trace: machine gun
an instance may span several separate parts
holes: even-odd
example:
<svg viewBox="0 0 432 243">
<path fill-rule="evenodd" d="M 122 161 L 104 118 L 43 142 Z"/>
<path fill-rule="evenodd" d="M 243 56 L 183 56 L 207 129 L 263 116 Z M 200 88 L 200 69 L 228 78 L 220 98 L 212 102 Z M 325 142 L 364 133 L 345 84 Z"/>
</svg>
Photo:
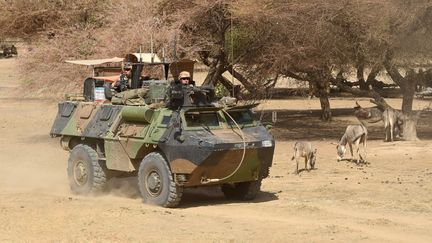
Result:
<svg viewBox="0 0 432 243">
<path fill-rule="evenodd" d="M 179 83 L 174 83 L 169 87 L 167 92 L 168 100 L 168 107 L 173 109 L 177 109 L 181 107 L 193 107 L 197 106 L 201 107 L 206 106 L 210 107 L 214 106 L 212 103 L 215 97 L 214 88 L 210 86 L 205 86 L 199 87 L 191 85 L 183 85 Z"/>
</svg>

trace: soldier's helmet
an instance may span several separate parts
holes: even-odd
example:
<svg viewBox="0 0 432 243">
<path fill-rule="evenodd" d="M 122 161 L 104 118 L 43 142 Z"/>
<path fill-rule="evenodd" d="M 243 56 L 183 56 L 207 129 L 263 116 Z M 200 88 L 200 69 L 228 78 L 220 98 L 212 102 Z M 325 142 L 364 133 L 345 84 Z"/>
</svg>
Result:
<svg viewBox="0 0 432 243">
<path fill-rule="evenodd" d="M 183 72 L 180 72 L 178 79 L 181 80 L 183 78 L 188 78 L 190 80 L 191 77 L 189 72 L 185 71 L 181 71 Z"/>
</svg>

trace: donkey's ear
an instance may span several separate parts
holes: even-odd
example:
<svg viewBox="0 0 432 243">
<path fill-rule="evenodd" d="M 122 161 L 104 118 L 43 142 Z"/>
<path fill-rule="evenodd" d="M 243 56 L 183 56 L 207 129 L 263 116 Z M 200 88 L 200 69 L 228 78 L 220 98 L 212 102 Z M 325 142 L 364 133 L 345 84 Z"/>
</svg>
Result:
<svg viewBox="0 0 432 243">
<path fill-rule="evenodd" d="M 317 149 L 315 149 L 313 153 L 316 154 L 317 153 Z"/>
</svg>

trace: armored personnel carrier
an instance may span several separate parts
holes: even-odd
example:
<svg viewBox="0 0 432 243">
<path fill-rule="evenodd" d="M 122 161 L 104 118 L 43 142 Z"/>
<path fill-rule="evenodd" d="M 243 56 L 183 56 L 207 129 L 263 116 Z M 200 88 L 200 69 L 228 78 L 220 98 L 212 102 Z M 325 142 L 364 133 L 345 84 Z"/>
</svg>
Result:
<svg viewBox="0 0 432 243">
<path fill-rule="evenodd" d="M 171 71 L 173 77 L 177 77 L 175 70 L 180 70 L 178 64 L 160 62 L 165 72 L 165 80 L 141 79 L 132 76 L 132 82 L 138 80 L 132 88 L 147 89 L 143 103 L 120 104 L 109 101 L 110 94 L 104 102 L 94 100 L 97 95 L 90 95 L 88 88 L 93 89 L 103 87 L 106 92 L 106 83 L 100 84 L 101 79 L 86 79 L 85 94 L 81 99 L 73 98 L 58 103 L 58 112 L 50 133 L 54 137 L 59 137 L 62 148 L 70 152 L 67 170 L 71 191 L 78 194 L 90 194 L 100 192 L 106 189 L 107 182 L 110 178 L 131 175 L 138 176 L 139 189 L 145 203 L 168 207 L 174 207 L 179 204 L 184 188 L 214 185 L 219 185 L 228 199 L 253 200 L 260 190 L 261 180 L 269 175 L 269 169 L 272 164 L 275 142 L 265 127 L 255 117 L 251 109 L 256 105 L 237 105 L 228 99 L 220 101 L 214 99 L 212 88 L 183 85 L 173 82 L 168 82 L 168 68 L 175 69 Z M 133 63 L 133 74 L 137 74 L 148 65 L 154 65 L 153 59 L 150 64 L 141 61 Z"/>
</svg>

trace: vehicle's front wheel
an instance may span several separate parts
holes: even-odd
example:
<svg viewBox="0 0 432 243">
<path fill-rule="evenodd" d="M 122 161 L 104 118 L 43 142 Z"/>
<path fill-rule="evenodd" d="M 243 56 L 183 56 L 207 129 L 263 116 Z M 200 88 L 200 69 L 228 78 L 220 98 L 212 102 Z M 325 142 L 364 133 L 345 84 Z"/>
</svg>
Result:
<svg viewBox="0 0 432 243">
<path fill-rule="evenodd" d="M 67 170 L 71 191 L 77 194 L 84 194 L 97 193 L 102 191 L 106 188 L 107 180 L 107 170 L 101 165 L 99 161 L 97 152 L 92 148 L 86 145 L 80 144 L 72 149 L 68 162 L 68 166 Z"/>
<path fill-rule="evenodd" d="M 167 162 L 161 154 L 156 152 L 153 152 L 144 157 L 140 165 L 138 175 L 139 189 L 143 198 L 144 203 L 167 207 L 174 207 L 179 204 L 183 192 L 183 188 L 176 185 L 173 179 L 173 176 Z"/>
<path fill-rule="evenodd" d="M 222 184 L 221 189 L 227 199 L 242 200 L 251 200 L 255 199 L 256 196 L 260 190 L 261 184 L 261 179 L 260 179 L 256 181 L 243 182 L 231 184 Z"/>
</svg>

